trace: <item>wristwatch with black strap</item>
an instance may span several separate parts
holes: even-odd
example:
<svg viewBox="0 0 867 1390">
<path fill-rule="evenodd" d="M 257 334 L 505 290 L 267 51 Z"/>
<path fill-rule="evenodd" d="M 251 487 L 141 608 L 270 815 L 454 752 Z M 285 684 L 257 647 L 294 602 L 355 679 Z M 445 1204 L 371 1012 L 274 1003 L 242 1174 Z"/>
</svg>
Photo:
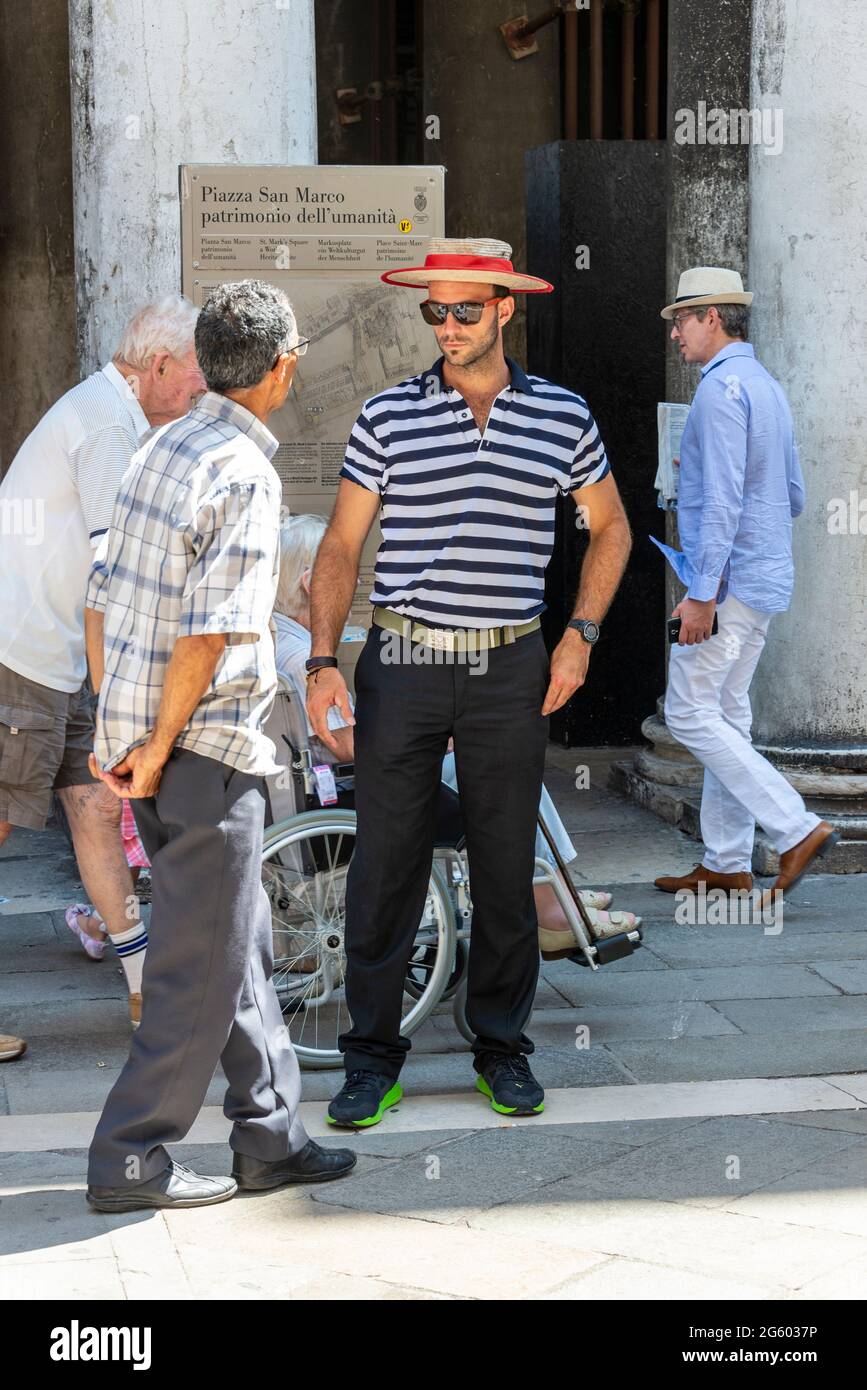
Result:
<svg viewBox="0 0 867 1390">
<path fill-rule="evenodd" d="M 567 627 L 577 630 L 588 644 L 593 645 L 598 641 L 600 634 L 600 629 L 599 625 L 591 620 L 573 619 L 567 625 Z"/>
</svg>

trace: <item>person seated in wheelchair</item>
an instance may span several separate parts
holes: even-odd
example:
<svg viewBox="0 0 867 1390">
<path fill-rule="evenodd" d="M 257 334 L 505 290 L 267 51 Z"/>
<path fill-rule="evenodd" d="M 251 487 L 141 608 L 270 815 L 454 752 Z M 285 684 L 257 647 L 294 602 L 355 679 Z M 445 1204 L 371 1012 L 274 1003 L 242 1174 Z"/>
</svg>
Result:
<svg viewBox="0 0 867 1390">
<path fill-rule="evenodd" d="M 280 573 L 273 615 L 277 672 L 289 683 L 293 700 L 306 721 L 306 661 L 311 653 L 309 584 L 316 554 L 327 527 L 326 519 L 319 515 L 291 515 L 282 525 L 280 535 Z M 336 740 L 336 755 L 317 739 L 307 721 L 307 736 L 313 762 L 332 767 L 341 805 L 353 805 L 349 779 L 354 759 L 353 731 L 334 706 L 329 712 L 329 726 Z M 539 925 L 539 940 L 542 956 L 556 958 L 576 948 L 577 941 L 550 882 L 534 884 L 534 896 Z M 596 934 L 602 937 L 638 927 L 642 919 L 628 911 L 609 912 L 611 893 L 582 889 L 580 894 Z M 543 785 L 539 809 L 564 863 L 574 860 L 577 853 L 547 790 Z M 457 796 L 459 791 L 453 751 L 449 751 L 443 761 L 442 783 Z M 561 875 L 555 859 L 540 828 L 536 838 L 536 854 Z M 454 809 L 447 794 L 441 800 L 442 820 L 454 823 Z"/>
</svg>

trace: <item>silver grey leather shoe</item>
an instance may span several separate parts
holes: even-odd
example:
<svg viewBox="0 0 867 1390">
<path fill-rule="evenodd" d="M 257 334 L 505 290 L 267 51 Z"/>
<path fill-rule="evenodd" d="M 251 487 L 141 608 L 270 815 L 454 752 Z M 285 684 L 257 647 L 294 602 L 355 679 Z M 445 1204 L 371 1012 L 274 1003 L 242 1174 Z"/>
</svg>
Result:
<svg viewBox="0 0 867 1390">
<path fill-rule="evenodd" d="M 123 1212 L 152 1208 L 187 1208 L 214 1204 L 228 1200 L 236 1194 L 237 1185 L 233 1178 L 204 1176 L 174 1161 L 153 1178 L 144 1183 L 118 1188 L 88 1186 L 86 1200 L 93 1210 L 104 1212 Z"/>
</svg>

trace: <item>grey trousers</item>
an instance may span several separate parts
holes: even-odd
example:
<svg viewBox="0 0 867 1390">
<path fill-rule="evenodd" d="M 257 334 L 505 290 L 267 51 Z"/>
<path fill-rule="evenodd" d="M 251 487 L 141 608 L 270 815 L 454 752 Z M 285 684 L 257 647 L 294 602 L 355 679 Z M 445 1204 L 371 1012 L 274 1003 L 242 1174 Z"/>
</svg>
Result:
<svg viewBox="0 0 867 1390">
<path fill-rule="evenodd" d="M 178 748 L 170 755 L 155 797 L 132 801 L 136 822 L 152 866 L 152 908 L 144 973 L 141 1025 L 133 1036 L 129 1058 L 109 1095 L 90 1147 L 88 1177 L 91 1185 L 119 1187 L 149 1181 L 171 1161 L 164 1144 L 184 1139 L 198 1114 L 219 1061 L 229 1082 L 223 1110 L 233 1124 L 230 1141 L 233 1150 L 270 1162 L 302 1149 L 308 1137 L 299 1118 L 300 1074 L 271 979 L 273 967 L 270 905 L 261 880 L 264 797 L 262 780 L 192 752 Z"/>
</svg>

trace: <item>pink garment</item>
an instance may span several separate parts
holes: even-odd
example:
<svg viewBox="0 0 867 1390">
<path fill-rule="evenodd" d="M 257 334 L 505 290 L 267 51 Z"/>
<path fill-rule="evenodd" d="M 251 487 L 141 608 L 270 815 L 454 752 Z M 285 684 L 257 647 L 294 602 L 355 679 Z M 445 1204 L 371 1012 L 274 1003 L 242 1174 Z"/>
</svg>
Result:
<svg viewBox="0 0 867 1390">
<path fill-rule="evenodd" d="M 129 867 L 137 867 L 146 868 L 151 866 L 148 859 L 138 833 L 131 805 L 129 799 L 123 799 L 122 804 L 121 831 L 124 850 Z"/>
</svg>

